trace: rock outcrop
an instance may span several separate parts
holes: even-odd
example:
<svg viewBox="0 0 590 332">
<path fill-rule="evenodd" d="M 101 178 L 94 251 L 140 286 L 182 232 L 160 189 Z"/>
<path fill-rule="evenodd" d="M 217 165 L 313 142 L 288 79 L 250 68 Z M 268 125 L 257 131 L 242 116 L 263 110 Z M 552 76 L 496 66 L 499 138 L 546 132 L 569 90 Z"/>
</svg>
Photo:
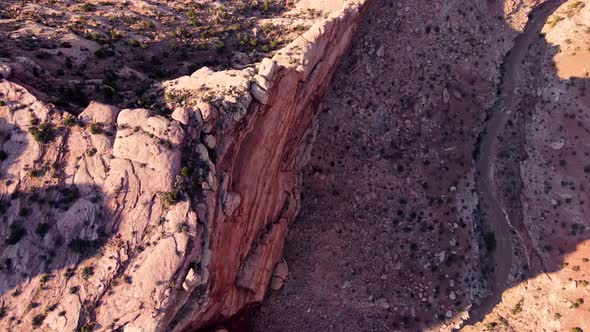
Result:
<svg viewBox="0 0 590 332">
<path fill-rule="evenodd" d="M 153 94 L 166 100 L 167 112 L 150 109 L 121 109 L 93 102 L 76 118 L 38 100 L 22 86 L 10 81 L 10 68 L 1 67 L 4 79 L 0 80 L 1 212 L 0 235 L 5 239 L 0 245 L 0 330 L 28 330 L 39 328 L 46 331 L 107 330 L 123 328 L 127 331 L 173 331 L 194 330 L 226 318 L 263 299 L 281 255 L 285 231 L 299 210 L 299 172 L 307 161 L 314 136 L 315 114 L 336 65 L 346 50 L 368 1 L 347 1 L 274 56 L 261 62 L 256 68 L 218 72 L 203 68 L 188 76 L 165 82 Z M 280 279 L 286 276 L 283 266 L 277 269 Z"/>
</svg>

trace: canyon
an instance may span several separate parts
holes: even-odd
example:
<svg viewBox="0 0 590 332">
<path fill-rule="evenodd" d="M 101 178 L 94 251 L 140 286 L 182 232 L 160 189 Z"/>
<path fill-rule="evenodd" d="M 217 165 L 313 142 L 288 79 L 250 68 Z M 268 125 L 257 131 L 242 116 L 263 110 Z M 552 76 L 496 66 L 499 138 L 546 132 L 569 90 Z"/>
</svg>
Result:
<svg viewBox="0 0 590 332">
<path fill-rule="evenodd" d="M 590 268 L 587 182 L 590 175 L 587 83 L 589 54 L 590 8 L 585 1 L 543 0 L 509 1 L 373 0 L 169 2 L 136 0 L 121 2 L 0 2 L 0 130 L 1 156 L 0 330 L 87 331 L 397 331 L 401 330 L 530 331 L 590 331 L 587 297 Z"/>
</svg>

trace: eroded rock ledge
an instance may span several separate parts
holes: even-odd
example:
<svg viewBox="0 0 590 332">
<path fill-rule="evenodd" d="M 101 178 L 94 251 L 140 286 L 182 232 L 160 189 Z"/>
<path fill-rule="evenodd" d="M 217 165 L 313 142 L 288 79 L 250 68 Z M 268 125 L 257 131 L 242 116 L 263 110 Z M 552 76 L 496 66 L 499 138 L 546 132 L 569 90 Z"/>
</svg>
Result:
<svg viewBox="0 0 590 332">
<path fill-rule="evenodd" d="M 120 109 L 94 102 L 75 118 L 39 101 L 23 87 L 10 81 L 10 68 L 1 67 L 4 78 L 0 82 L 2 204 L 0 282 L 0 330 L 22 330 L 41 328 L 48 331 L 105 330 L 123 328 L 127 331 L 179 331 L 196 329 L 231 316 L 248 305 L 262 300 L 269 285 L 275 265 L 279 262 L 286 229 L 299 210 L 298 174 L 307 161 L 313 138 L 318 106 L 340 57 L 344 54 L 369 0 L 348 1 L 270 59 L 266 59 L 255 69 L 215 72 L 203 67 L 192 75 L 165 82 L 155 91 L 165 95 L 168 105 L 175 111 L 169 116 L 158 115 L 147 109 Z"/>
</svg>

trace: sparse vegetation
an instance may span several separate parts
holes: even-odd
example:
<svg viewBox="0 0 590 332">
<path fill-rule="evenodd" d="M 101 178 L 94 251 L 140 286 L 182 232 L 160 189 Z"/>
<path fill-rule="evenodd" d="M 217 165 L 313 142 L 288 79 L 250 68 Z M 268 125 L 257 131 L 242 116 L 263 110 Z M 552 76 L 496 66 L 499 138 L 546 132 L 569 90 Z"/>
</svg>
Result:
<svg viewBox="0 0 590 332">
<path fill-rule="evenodd" d="M 34 139 L 39 143 L 46 144 L 52 141 L 55 137 L 55 131 L 53 125 L 49 122 L 45 122 L 37 126 L 35 125 L 31 126 L 29 130 Z"/>
<path fill-rule="evenodd" d="M 34 316 L 31 323 L 34 328 L 40 327 L 45 319 L 47 317 L 43 314 L 38 314 Z"/>
<path fill-rule="evenodd" d="M 50 276 L 47 274 L 42 274 L 40 277 L 39 281 L 41 284 L 45 284 L 48 280 L 49 281 Z"/>
<path fill-rule="evenodd" d="M 189 228 L 188 224 L 184 222 L 177 224 L 176 231 L 179 233 L 184 233 L 188 232 Z"/>
<path fill-rule="evenodd" d="M 73 127 L 76 123 L 76 118 L 72 116 L 65 116 L 63 120 L 64 125 L 68 127 Z"/>
<path fill-rule="evenodd" d="M 14 245 L 18 243 L 21 239 L 27 235 L 27 233 L 26 229 L 21 226 L 13 224 L 8 228 L 10 232 L 8 237 L 6 238 L 5 243 L 8 245 Z"/>
<path fill-rule="evenodd" d="M 94 267 L 90 266 L 87 266 L 82 269 L 82 277 L 85 279 L 87 279 L 93 275 L 94 275 Z"/>
<path fill-rule="evenodd" d="M 100 123 L 96 122 L 98 123 L 92 123 L 90 126 L 90 130 L 91 134 L 95 135 L 103 133 L 104 124 Z"/>
<path fill-rule="evenodd" d="M 40 223 L 39 223 L 35 231 L 35 232 L 39 237 L 43 238 L 48 232 L 50 228 L 50 225 L 47 223 L 42 223 L 44 222 Z"/>
<path fill-rule="evenodd" d="M 564 18 L 560 16 L 556 15 L 555 14 L 548 22 L 550 28 L 554 28 L 560 21 L 564 20 Z"/>
<path fill-rule="evenodd" d="M 50 74 L 42 69 L 33 69 L 36 78 L 29 83 L 40 89 L 42 81 L 50 81 L 54 105 L 76 114 L 92 100 L 112 101 L 123 107 L 134 102 L 127 99 L 127 95 L 137 92 L 141 100 L 140 85 L 149 86 L 157 80 L 188 74 L 204 65 L 219 68 L 250 65 L 269 55 L 301 34 L 309 25 L 305 23 L 289 28 L 290 23 L 304 19 L 313 20 L 322 17 L 322 12 L 311 10 L 285 15 L 293 6 L 292 2 L 281 0 L 249 1 L 243 0 L 227 0 L 221 5 L 210 2 L 166 2 L 167 16 L 146 7 L 139 10 L 129 10 L 127 2 L 81 2 L 73 6 L 54 1 L 35 2 L 37 7 L 34 11 L 20 7 L 17 3 L 7 3 L 0 16 L 10 17 L 14 28 L 19 26 L 32 35 L 25 39 L 16 38 L 5 48 L 30 51 L 43 69 L 48 61 L 60 61 L 64 68 L 53 69 Z M 97 48 L 93 48 L 94 59 L 83 60 L 73 55 L 64 55 L 63 49 L 70 49 L 74 47 L 72 42 L 60 40 L 56 27 L 64 27 L 72 34 L 96 44 Z M 43 27 L 51 43 L 43 44 L 25 27 L 32 22 Z M 118 79 L 120 65 L 111 63 L 114 56 L 124 59 L 123 63 L 129 63 L 135 73 L 124 79 Z M 232 58 L 231 54 L 237 50 L 244 52 L 245 56 Z M 155 7 L 159 6 L 164 1 L 155 1 Z M 193 63 L 187 73 L 187 62 Z M 42 15 L 47 10 L 51 10 L 51 15 Z M 146 48 L 154 55 L 146 56 Z M 90 77 L 98 79 L 92 82 L 86 80 Z M 280 16 L 282 20 L 270 21 Z"/>
<path fill-rule="evenodd" d="M 161 193 L 160 196 L 162 203 L 167 207 L 174 205 L 180 201 L 181 197 L 181 193 L 177 190 L 174 190 L 169 192 L 163 193 Z"/>
<path fill-rule="evenodd" d="M 515 305 L 511 310 L 511 313 L 514 315 L 516 315 L 522 312 L 523 310 L 524 300 L 522 297 Z"/>
</svg>

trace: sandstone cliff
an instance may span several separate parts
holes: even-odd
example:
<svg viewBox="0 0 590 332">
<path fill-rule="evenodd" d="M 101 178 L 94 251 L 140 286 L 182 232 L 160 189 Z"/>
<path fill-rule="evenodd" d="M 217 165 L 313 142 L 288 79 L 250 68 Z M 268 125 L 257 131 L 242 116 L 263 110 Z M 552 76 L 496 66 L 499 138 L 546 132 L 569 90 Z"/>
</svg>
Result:
<svg viewBox="0 0 590 332">
<path fill-rule="evenodd" d="M 36 98 L 22 86 L 11 81 L 10 67 L 3 67 L 0 83 L 1 177 L 2 213 L 0 253 L 0 330 L 40 330 L 57 331 L 125 329 L 131 331 L 193 330 L 228 317 L 263 298 L 281 254 L 286 229 L 299 210 L 299 172 L 307 161 L 313 138 L 317 109 L 340 57 L 344 54 L 368 1 L 342 1 L 334 10 L 270 59 L 265 59 L 254 68 L 216 72 L 204 67 L 191 75 L 168 81 L 152 89 L 153 101 L 172 113 L 157 112 L 152 109 L 124 109 L 93 102 L 76 118 Z"/>
</svg>

